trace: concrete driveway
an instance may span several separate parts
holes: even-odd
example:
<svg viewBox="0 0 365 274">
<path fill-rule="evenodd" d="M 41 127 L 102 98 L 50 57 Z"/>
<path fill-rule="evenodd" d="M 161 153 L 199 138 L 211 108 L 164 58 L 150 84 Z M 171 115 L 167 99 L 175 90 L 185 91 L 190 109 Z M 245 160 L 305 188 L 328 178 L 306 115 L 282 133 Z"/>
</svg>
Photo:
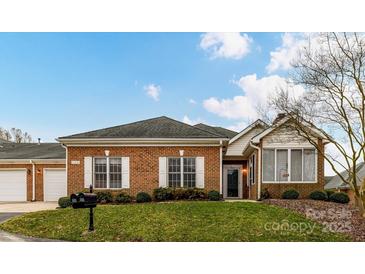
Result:
<svg viewBox="0 0 365 274">
<path fill-rule="evenodd" d="M 59 205 L 55 202 L 38 202 L 16 203 L 6 203 L 2 202 L 0 205 L 0 223 L 4 222 L 9 219 L 13 217 L 21 215 L 25 213 L 32 212 L 47 210 L 55 210 Z M 17 235 L 8 233 L 0 230 L 0 242 L 56 242 L 55 240 L 43 239 L 28 237 L 21 235 Z"/>
<path fill-rule="evenodd" d="M 0 202 L 0 213 L 24 213 L 40 211 L 47 210 L 53 210 L 57 208 L 59 203 L 55 202 L 30 202 L 16 203 L 12 203 Z"/>
</svg>

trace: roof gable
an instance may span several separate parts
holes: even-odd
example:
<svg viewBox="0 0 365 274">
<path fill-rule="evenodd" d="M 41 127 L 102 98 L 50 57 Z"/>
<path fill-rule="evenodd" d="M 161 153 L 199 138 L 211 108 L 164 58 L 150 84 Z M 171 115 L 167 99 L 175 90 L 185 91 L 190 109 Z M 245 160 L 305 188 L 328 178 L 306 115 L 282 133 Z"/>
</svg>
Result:
<svg viewBox="0 0 365 274">
<path fill-rule="evenodd" d="M 349 185 L 343 182 L 339 175 L 335 175 L 337 176 L 333 176 L 331 180 L 325 185 L 325 189 L 336 189 L 340 188 L 347 189 L 349 188 Z M 365 164 L 364 162 L 360 162 L 362 163 L 357 164 L 356 168 L 357 170 L 357 180 L 358 186 L 360 186 L 365 178 Z M 345 170 L 340 173 L 347 181 L 349 177 L 347 170 Z"/>
<path fill-rule="evenodd" d="M 253 143 L 259 143 L 261 139 L 269 134 L 273 131 L 277 129 L 291 120 L 292 119 L 288 116 L 284 117 L 286 118 L 282 118 L 274 124 L 259 134 L 255 136 L 252 140 Z M 317 136 L 320 138 L 326 139 L 326 136 L 317 128 L 313 125 L 312 125 L 307 122 L 304 121 L 302 122 L 305 127 L 312 131 L 312 134 Z"/>
<path fill-rule="evenodd" d="M 66 139 L 104 139 L 102 138 L 111 139 L 128 139 L 130 138 L 135 139 L 142 138 L 149 139 L 158 138 L 165 139 L 182 138 L 201 139 L 208 138 L 221 139 L 223 136 L 195 127 L 184 123 L 164 116 L 160 117 L 144 120 L 122 125 L 76 134 L 59 138 L 59 140 Z"/>
</svg>

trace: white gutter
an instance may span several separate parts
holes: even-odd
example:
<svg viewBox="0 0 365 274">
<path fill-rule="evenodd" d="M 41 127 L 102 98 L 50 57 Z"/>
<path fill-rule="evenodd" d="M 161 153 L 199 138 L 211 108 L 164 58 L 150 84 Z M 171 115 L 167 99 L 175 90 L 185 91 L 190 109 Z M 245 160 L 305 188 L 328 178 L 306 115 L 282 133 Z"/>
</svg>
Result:
<svg viewBox="0 0 365 274">
<path fill-rule="evenodd" d="M 36 179 L 35 174 L 35 164 L 33 160 L 30 160 L 30 162 L 32 165 L 32 201 L 35 201 L 35 183 Z"/>
<path fill-rule="evenodd" d="M 258 200 L 262 199 L 261 198 L 261 148 L 257 146 L 253 145 L 252 141 L 250 141 L 250 146 L 258 151 L 258 169 L 259 167 L 258 174 L 257 178 L 258 180 Z"/>
</svg>

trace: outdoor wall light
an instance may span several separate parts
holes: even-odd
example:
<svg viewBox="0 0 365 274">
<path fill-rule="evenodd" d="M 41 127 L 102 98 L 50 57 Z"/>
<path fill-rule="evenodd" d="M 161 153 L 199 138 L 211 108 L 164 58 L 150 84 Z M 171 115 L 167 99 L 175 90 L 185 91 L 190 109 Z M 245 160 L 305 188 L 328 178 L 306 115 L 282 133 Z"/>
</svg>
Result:
<svg viewBox="0 0 365 274">
<path fill-rule="evenodd" d="M 180 150 L 179 153 L 180 151 L 180 156 L 183 157 L 184 155 L 184 150 Z"/>
<path fill-rule="evenodd" d="M 110 151 L 109 150 L 105 150 L 105 156 L 109 157 L 108 156 L 110 155 Z"/>
</svg>

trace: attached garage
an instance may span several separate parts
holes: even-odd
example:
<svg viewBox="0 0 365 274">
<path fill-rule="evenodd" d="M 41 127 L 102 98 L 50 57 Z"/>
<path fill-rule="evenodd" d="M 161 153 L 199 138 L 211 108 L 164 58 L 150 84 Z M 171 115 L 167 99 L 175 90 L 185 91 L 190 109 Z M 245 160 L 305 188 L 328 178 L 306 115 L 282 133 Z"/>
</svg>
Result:
<svg viewBox="0 0 365 274">
<path fill-rule="evenodd" d="M 6 201 L 17 202 L 23 202 L 27 200 L 27 185 L 26 181 L 27 175 L 27 169 L 15 170 L 0 170 L 0 202 Z"/>
<path fill-rule="evenodd" d="M 67 196 L 67 191 L 66 170 L 64 169 L 46 169 L 48 168 L 44 169 L 44 201 L 57 201 L 61 197 Z"/>
<path fill-rule="evenodd" d="M 65 165 L 66 161 L 66 152 L 62 145 L 57 143 L 14 143 L 9 142 L 0 144 L 0 202 L 57 201 L 60 196 L 67 196 L 67 189 Z"/>
</svg>

